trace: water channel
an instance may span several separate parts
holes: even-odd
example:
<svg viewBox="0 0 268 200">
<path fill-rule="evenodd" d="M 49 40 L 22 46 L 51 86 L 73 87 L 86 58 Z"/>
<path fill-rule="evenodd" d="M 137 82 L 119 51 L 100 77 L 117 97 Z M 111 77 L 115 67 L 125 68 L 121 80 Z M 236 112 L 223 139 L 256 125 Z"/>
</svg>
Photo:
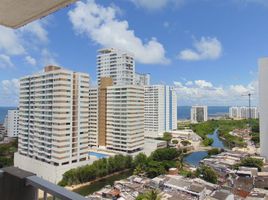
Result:
<svg viewBox="0 0 268 200">
<path fill-rule="evenodd" d="M 199 161 L 206 157 L 208 155 L 207 151 L 201 151 L 197 152 L 194 152 L 186 156 L 184 159 L 185 162 L 193 166 L 197 166 L 199 165 Z M 219 137 L 219 133 L 217 129 L 213 132 L 213 134 L 208 134 L 208 138 L 212 138 L 213 140 L 213 142 L 211 146 L 217 148 L 225 148 L 225 144 L 224 143 Z"/>
<path fill-rule="evenodd" d="M 104 187 L 108 185 L 113 185 L 115 181 L 116 181 L 120 180 L 125 179 L 132 175 L 133 172 L 131 170 L 127 171 L 126 171 L 119 174 L 116 174 L 110 177 L 94 182 L 89 185 L 78 188 L 73 191 L 83 196 L 86 196 L 92 194 L 97 191 L 98 191 Z"/>
<path fill-rule="evenodd" d="M 117 174 L 108 178 L 103 179 L 99 181 L 93 182 L 92 184 L 85 186 L 82 187 L 75 190 L 73 191 L 84 196 L 86 196 L 92 194 L 97 191 L 99 191 L 99 190 L 107 185 L 113 185 L 115 181 L 119 180 L 124 179 L 132 175 L 132 171 L 127 171 L 120 174 Z M 189 164 L 194 166 L 198 166 L 200 160 L 201 160 L 208 155 L 206 151 L 198 151 L 200 152 L 195 152 L 188 155 L 184 158 L 184 161 Z M 208 135 L 208 137 L 213 139 L 214 141 L 212 145 L 210 146 L 217 148 L 225 148 L 225 146 L 223 142 L 219 137 L 218 132 L 216 129 L 213 134 Z"/>
</svg>

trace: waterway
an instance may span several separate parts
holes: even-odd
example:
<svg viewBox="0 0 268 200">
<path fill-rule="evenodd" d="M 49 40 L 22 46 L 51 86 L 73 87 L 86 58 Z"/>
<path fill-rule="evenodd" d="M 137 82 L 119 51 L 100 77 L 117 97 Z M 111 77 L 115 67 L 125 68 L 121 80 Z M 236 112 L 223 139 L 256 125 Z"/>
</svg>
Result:
<svg viewBox="0 0 268 200">
<path fill-rule="evenodd" d="M 73 191 L 83 196 L 86 196 L 92 194 L 97 191 L 98 191 L 107 185 L 113 185 L 115 181 L 116 181 L 120 180 L 125 179 L 132 175 L 132 170 L 126 171 L 104 179 L 94 182 L 92 184 L 78 188 Z"/>
<path fill-rule="evenodd" d="M 184 160 L 186 163 L 196 167 L 199 165 L 200 160 L 204 159 L 208 154 L 207 151 L 201 151 L 197 152 L 194 152 L 188 155 L 184 158 Z M 219 133 L 217 129 L 212 133 L 214 134 L 209 134 L 208 137 L 213 139 L 213 142 L 211 146 L 217 148 L 225 148 L 225 144 L 224 143 L 219 137 Z"/>
</svg>

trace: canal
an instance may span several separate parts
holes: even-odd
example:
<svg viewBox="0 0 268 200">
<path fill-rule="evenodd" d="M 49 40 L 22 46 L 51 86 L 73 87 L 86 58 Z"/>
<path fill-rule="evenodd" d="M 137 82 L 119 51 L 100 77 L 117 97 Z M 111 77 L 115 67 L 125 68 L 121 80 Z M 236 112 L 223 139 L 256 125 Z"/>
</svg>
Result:
<svg viewBox="0 0 268 200">
<path fill-rule="evenodd" d="M 197 166 L 199 165 L 200 160 L 204 159 L 208 154 L 207 151 L 200 151 L 198 152 L 194 152 L 188 155 L 184 158 L 184 160 L 186 163 L 196 167 Z M 211 146 L 217 148 L 226 148 L 225 144 L 224 143 L 219 137 L 219 133 L 217 129 L 213 132 L 213 134 L 208 134 L 208 138 L 212 138 L 213 140 L 213 142 Z"/>
<path fill-rule="evenodd" d="M 83 196 L 86 196 L 92 194 L 97 191 L 98 191 L 107 185 L 113 185 L 115 181 L 116 181 L 120 180 L 125 179 L 132 175 L 132 170 L 126 171 L 119 174 L 116 174 L 110 177 L 94 182 L 92 184 L 78 188 L 73 191 Z"/>
</svg>

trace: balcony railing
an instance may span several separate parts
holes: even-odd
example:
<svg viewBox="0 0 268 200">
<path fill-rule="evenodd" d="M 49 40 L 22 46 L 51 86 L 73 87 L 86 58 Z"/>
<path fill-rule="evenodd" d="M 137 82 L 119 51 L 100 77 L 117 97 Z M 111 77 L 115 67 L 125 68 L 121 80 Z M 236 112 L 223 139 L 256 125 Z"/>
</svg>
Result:
<svg viewBox="0 0 268 200">
<path fill-rule="evenodd" d="M 22 170 L 16 167 L 8 167 L 0 170 L 0 199 L 3 200 L 41 200 L 39 199 L 47 200 L 49 195 L 54 200 L 86 200 L 86 198 L 78 194 L 65 189 L 65 188 L 61 187 L 36 176 L 35 174 Z M 38 196 L 40 189 L 43 193 L 42 198 Z"/>
</svg>

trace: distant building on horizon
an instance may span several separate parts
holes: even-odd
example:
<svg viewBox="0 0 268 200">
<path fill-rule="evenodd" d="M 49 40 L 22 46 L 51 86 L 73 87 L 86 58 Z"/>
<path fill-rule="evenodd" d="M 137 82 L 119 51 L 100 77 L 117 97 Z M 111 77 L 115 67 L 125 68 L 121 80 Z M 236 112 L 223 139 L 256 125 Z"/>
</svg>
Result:
<svg viewBox="0 0 268 200">
<path fill-rule="evenodd" d="M 260 121 L 260 155 L 266 157 L 267 160 L 268 158 L 268 57 L 264 58 L 259 59 L 259 103 Z"/>
<path fill-rule="evenodd" d="M 15 110 L 8 110 L 8 112 L 5 119 L 4 124 L 5 127 L 7 132 L 7 137 L 12 137 L 10 138 L 18 137 L 19 123 L 19 110 L 17 109 Z"/>
<path fill-rule="evenodd" d="M 177 129 L 177 96 L 176 92 L 172 87 L 164 85 L 150 85 L 145 87 L 145 137 L 149 137 L 153 138 L 162 137 L 164 132 L 168 132 Z"/>
<path fill-rule="evenodd" d="M 194 123 L 204 122 L 208 120 L 208 107 L 206 106 L 200 106 L 196 105 L 198 106 L 192 106 L 191 109 L 191 122 Z"/>
<path fill-rule="evenodd" d="M 233 119 L 250 119 L 248 118 L 254 119 L 258 119 L 259 117 L 259 112 L 257 107 L 251 107 L 251 108 L 244 106 L 237 106 L 235 107 L 230 107 L 229 110 L 229 117 Z"/>
</svg>

